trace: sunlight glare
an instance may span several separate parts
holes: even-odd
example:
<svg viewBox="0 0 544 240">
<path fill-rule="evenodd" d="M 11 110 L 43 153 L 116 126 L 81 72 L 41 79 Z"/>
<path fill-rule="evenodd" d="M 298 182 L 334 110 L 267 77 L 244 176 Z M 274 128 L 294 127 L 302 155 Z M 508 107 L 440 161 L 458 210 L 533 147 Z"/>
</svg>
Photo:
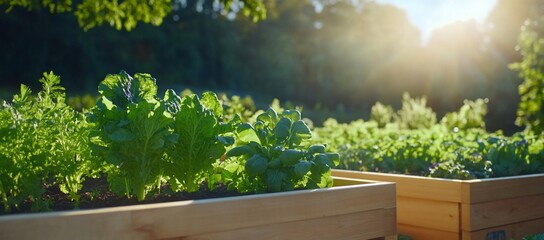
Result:
<svg viewBox="0 0 544 240">
<path fill-rule="evenodd" d="M 423 42 L 427 42 L 433 30 L 457 21 L 465 21 L 473 19 L 479 22 L 483 22 L 490 12 L 496 5 L 496 0 L 443 0 L 439 1 L 431 0 L 407 1 L 403 0 L 376 0 L 380 3 L 387 3 L 395 5 L 401 8 L 405 9 L 411 22 L 419 28 L 422 32 L 422 38 Z"/>
</svg>

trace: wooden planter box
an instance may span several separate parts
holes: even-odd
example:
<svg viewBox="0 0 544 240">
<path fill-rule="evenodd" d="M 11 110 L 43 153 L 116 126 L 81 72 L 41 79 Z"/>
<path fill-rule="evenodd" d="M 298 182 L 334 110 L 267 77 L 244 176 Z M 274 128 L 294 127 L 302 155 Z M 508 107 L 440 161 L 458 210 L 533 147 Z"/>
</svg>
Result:
<svg viewBox="0 0 544 240">
<path fill-rule="evenodd" d="M 494 240 L 505 239 L 519 239 L 528 234 L 534 234 L 544 232 L 544 174 L 539 174 L 476 180 L 453 180 L 402 175 L 339 170 L 332 170 L 335 176 L 393 182 L 397 183 L 397 227 L 399 234 L 404 234 L 410 236 L 414 239 L 453 239 L 457 240 L 480 239 Z"/>
<path fill-rule="evenodd" d="M 365 181 L 335 177 L 335 188 L 264 194 L 203 200 L 185 201 L 85 210 L 0 216 L 0 239 L 173 239 L 349 239 L 396 239 L 396 219 L 395 184 Z"/>
</svg>

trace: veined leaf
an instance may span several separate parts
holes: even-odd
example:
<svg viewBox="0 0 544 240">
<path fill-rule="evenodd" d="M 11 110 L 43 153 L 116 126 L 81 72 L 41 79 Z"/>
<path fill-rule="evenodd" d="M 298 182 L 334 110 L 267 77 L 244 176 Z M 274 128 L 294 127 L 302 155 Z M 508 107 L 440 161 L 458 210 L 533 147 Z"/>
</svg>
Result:
<svg viewBox="0 0 544 240">
<path fill-rule="evenodd" d="M 109 139 L 114 142 L 126 142 L 134 140 L 136 137 L 132 132 L 124 128 L 120 128 L 108 135 Z"/>
<path fill-rule="evenodd" d="M 250 124 L 246 123 L 243 124 L 241 124 L 237 129 L 239 141 L 240 140 L 244 142 L 255 142 L 260 144 L 261 142 L 255 130 Z"/>
<path fill-rule="evenodd" d="M 169 169 L 171 176 L 180 182 L 179 186 L 176 190 L 197 191 L 204 180 L 213 170 L 213 163 L 219 159 L 225 152 L 224 144 L 219 140 L 219 136 L 225 133 L 221 131 L 228 128 L 224 128 L 219 125 L 216 117 L 212 111 L 204 106 L 200 99 L 195 95 L 183 97 L 180 110 L 175 115 L 174 133 L 179 134 L 179 141 L 169 152 L 170 159 L 173 163 L 173 167 Z"/>
<path fill-rule="evenodd" d="M 200 101 L 202 105 L 208 109 L 218 118 L 220 118 L 223 114 L 223 108 L 216 94 L 212 92 L 205 92 L 202 97 L 201 101 Z"/>
<path fill-rule="evenodd" d="M 284 180 L 287 177 L 285 173 L 281 171 L 277 170 L 268 170 L 267 172 L 267 176 L 266 180 L 268 188 L 268 191 L 273 192 L 278 192 L 282 190 L 282 184 Z"/>
<path fill-rule="evenodd" d="M 280 160 L 283 166 L 291 166 L 295 164 L 302 158 L 304 153 L 300 151 L 292 149 L 288 149 L 288 150 L 283 151 L 279 157 Z"/>
<path fill-rule="evenodd" d="M 310 171 L 311 167 L 311 163 L 307 161 L 299 161 L 294 167 L 294 171 L 297 176 L 301 177 L 305 175 Z"/>
<path fill-rule="evenodd" d="M 245 167 L 247 172 L 249 176 L 257 176 L 262 174 L 266 172 L 267 168 L 267 160 L 261 156 L 256 154 L 257 155 L 254 155 L 246 161 Z"/>
</svg>

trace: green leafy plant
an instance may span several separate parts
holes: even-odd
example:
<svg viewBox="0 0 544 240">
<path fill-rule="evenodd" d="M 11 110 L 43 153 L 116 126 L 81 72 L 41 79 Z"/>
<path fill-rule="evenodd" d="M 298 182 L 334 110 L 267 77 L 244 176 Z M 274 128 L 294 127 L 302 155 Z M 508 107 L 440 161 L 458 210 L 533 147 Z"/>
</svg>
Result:
<svg viewBox="0 0 544 240">
<path fill-rule="evenodd" d="M 82 114 L 75 111 L 65 103 L 65 97 L 64 88 L 60 86 L 60 78 L 52 73 L 44 73 L 44 77 L 40 80 L 43 90 L 33 97 L 29 88 L 22 84 L 20 94 L 14 96 L 12 103 L 3 102 L 0 109 L 0 194 L 4 211 L 9 211 L 11 207 L 18 207 L 25 201 L 30 201 L 34 210 L 48 209 L 50 202 L 46 199 L 42 199 L 42 194 L 45 190 L 45 185 L 58 185 L 61 191 L 69 195 L 76 205 L 79 199 L 77 193 L 82 187 L 82 183 L 85 177 L 92 175 L 94 166 L 90 154 L 87 135 L 91 127 Z"/>
<path fill-rule="evenodd" d="M 151 1 L 129 0 L 116 1 L 102 0 L 86 0 L 78 1 L 75 5 L 72 0 L 58 0 L 54 1 L 46 0 L 0 0 L 0 5 L 4 5 L 8 7 L 7 12 L 11 11 L 15 7 L 22 7 L 29 10 L 38 10 L 44 8 L 52 13 L 74 12 L 82 29 L 87 30 L 104 24 L 108 24 L 118 30 L 124 29 L 131 30 L 136 27 L 138 22 L 150 23 L 156 26 L 160 25 L 165 17 L 172 12 L 174 1 L 170 0 L 159 0 Z M 265 6 L 261 0 L 242 0 L 241 11 L 245 16 L 250 16 L 255 21 L 266 18 L 266 10 Z M 233 0 L 220 0 L 225 13 L 232 12 L 231 5 Z"/>
<path fill-rule="evenodd" d="M 376 122 L 359 120 L 348 123 L 339 123 L 333 119 L 328 119 L 322 127 L 314 129 L 314 143 L 325 143 L 332 151 L 339 152 L 341 156 L 338 168 L 369 171 L 396 173 L 458 179 L 468 179 L 497 177 L 544 172 L 544 140 L 537 135 L 517 133 L 512 136 L 503 136 L 501 132 L 489 133 L 481 128 L 460 128 L 456 130 L 443 124 L 435 124 L 429 128 L 415 129 L 406 129 L 394 124 L 389 124 L 384 128 L 379 128 Z M 464 114 L 475 115 L 473 123 L 479 122 L 480 118 L 475 116 L 483 116 L 482 111 L 469 111 Z M 484 99 L 475 105 L 485 104 Z"/>
<path fill-rule="evenodd" d="M 382 128 L 386 126 L 388 123 L 392 122 L 392 120 L 394 116 L 394 111 L 392 107 L 388 105 L 384 105 L 379 102 L 376 103 L 376 104 L 372 106 L 371 111 L 371 120 L 376 121 L 374 122 L 378 123 L 378 127 Z"/>
<path fill-rule="evenodd" d="M 460 108 L 458 112 L 447 113 L 441 121 L 441 123 L 446 125 L 449 129 L 464 130 L 471 128 L 478 128 L 485 129 L 485 123 L 484 118 L 487 113 L 487 107 L 488 99 L 478 99 L 474 101 L 468 100 L 464 100 L 464 105 Z"/>
<path fill-rule="evenodd" d="M 331 168 L 338 164 L 339 155 L 335 153 L 326 153 L 324 145 L 308 145 L 311 138 L 311 132 L 307 125 L 301 120 L 300 112 L 293 110 L 287 110 L 278 115 L 274 109 L 270 109 L 258 116 L 255 124 L 243 123 L 236 130 L 238 143 L 236 147 L 226 153 L 230 159 L 225 162 L 224 178 L 231 181 L 233 186 L 241 191 L 268 192 L 286 191 L 301 188 L 315 188 L 332 186 Z"/>
<path fill-rule="evenodd" d="M 168 153 L 172 166 L 167 168 L 168 175 L 171 176 L 170 184 L 175 191 L 179 191 L 183 190 L 191 192 L 199 190 L 201 184 L 214 172 L 214 168 L 213 164 L 225 153 L 225 146 L 232 145 L 234 142 L 233 136 L 226 136 L 234 128 L 228 123 L 222 123 L 218 121 L 223 112 L 222 106 L 215 94 L 211 92 L 205 92 L 200 100 L 196 94 L 185 96 L 179 103 L 179 108 L 174 115 L 175 120 L 173 128 L 175 134 L 179 136 L 179 140 L 175 143 L 173 148 L 169 149 Z"/>
<path fill-rule="evenodd" d="M 402 104 L 402 108 L 397 112 L 395 119 L 401 128 L 410 129 L 416 129 L 429 128 L 436 123 L 436 115 L 431 109 L 426 106 L 427 101 L 425 97 L 419 98 L 411 98 L 408 93 L 404 93 L 403 98 Z"/>
<path fill-rule="evenodd" d="M 255 103 L 252 98 L 249 96 L 242 98 L 239 96 L 235 95 L 229 98 L 225 95 L 221 95 L 221 100 L 225 109 L 223 116 L 224 121 L 229 121 L 235 119 L 237 114 L 242 122 L 250 122 L 255 113 L 256 109 Z"/>
<path fill-rule="evenodd" d="M 538 135 L 544 132 L 544 73 L 542 70 L 544 66 L 544 39 L 537 30 L 541 28 L 542 21 L 527 21 L 519 37 L 518 46 L 522 56 L 522 61 L 510 65 L 511 68 L 518 71 L 520 76 L 523 80 L 518 89 L 521 99 L 518 106 L 516 122 L 517 125 L 526 127 L 528 131 L 531 131 Z"/>
<path fill-rule="evenodd" d="M 491 168 L 494 175 L 499 176 L 510 176 L 522 174 L 527 174 L 540 172 L 544 172 L 544 162 L 541 157 L 544 156 L 544 149 L 542 146 L 535 148 L 530 146 L 535 146 L 536 144 L 535 140 L 528 138 L 522 134 L 519 133 L 509 138 L 505 137 L 493 137 L 488 139 L 488 144 L 489 144 L 486 157 L 492 164 Z"/>
<path fill-rule="evenodd" d="M 168 107 L 176 106 L 175 92 L 168 91 L 162 100 L 156 99 L 157 87 L 155 81 L 149 74 L 136 74 L 133 78 L 124 71 L 115 75 L 108 75 L 99 86 L 99 92 L 102 96 L 93 110 L 91 118 L 96 124 L 96 128 L 93 133 L 92 140 L 95 150 L 110 166 L 107 172 L 110 188 L 115 192 L 130 196 L 134 194 L 140 201 L 144 199 L 147 193 L 158 188 L 163 180 L 164 168 L 167 163 L 165 155 L 168 148 L 177 142 L 177 136 L 171 133 L 170 126 L 175 121 Z"/>
</svg>

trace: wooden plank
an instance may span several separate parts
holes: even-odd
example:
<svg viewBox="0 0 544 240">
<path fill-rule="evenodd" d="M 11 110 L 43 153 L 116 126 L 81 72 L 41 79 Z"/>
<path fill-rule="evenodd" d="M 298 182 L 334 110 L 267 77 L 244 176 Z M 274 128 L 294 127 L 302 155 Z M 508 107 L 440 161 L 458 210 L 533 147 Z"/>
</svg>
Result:
<svg viewBox="0 0 544 240">
<path fill-rule="evenodd" d="M 0 239 L 6 240 L 31 239 L 113 239 L 117 238 L 122 239 L 145 239 L 146 235 L 137 231 L 130 231 L 131 223 L 131 215 L 130 211 L 114 211 L 93 210 L 89 211 L 70 211 L 61 213 L 27 214 L 5 217 L 0 217 Z M 117 210 L 128 209 L 125 207 L 119 207 Z"/>
<path fill-rule="evenodd" d="M 323 218 L 284 223 L 265 225 L 249 228 L 238 229 L 230 231 L 192 236 L 185 236 L 183 240 L 204 239 L 212 240 L 216 239 L 227 240 L 250 239 L 270 240 L 275 239 L 295 239 L 300 240 L 329 239 L 333 240 L 340 239 L 373 239 L 396 234 L 395 208 L 387 209 L 373 210 L 349 214 L 332 216 Z"/>
<path fill-rule="evenodd" d="M 481 203 L 471 204 L 462 204 L 461 208 L 462 210 L 462 230 L 467 231 L 474 231 L 493 227 L 521 222 L 534 219 L 544 218 L 544 194 L 539 195 L 529 196 Z"/>
<path fill-rule="evenodd" d="M 456 202 L 461 202 L 461 186 L 463 182 L 462 180 L 455 180 L 423 177 L 398 174 L 393 174 L 379 173 L 355 171 L 333 169 L 333 176 L 362 179 L 387 182 L 395 182 L 397 185 L 397 195 L 405 197 L 418 198 L 441 201 Z"/>
<path fill-rule="evenodd" d="M 399 235 L 405 235 L 411 237 L 411 239 L 416 240 L 438 239 L 443 240 L 459 240 L 461 236 L 460 237 L 460 232 L 454 232 L 442 231 L 434 229 L 427 228 L 407 225 L 403 224 L 397 224 L 397 228 Z"/>
<path fill-rule="evenodd" d="M 374 181 L 362 179 L 348 178 L 342 177 L 338 177 L 334 176 L 333 179 L 333 185 L 336 187 L 343 186 L 347 186 L 359 184 L 375 183 L 378 181 Z"/>
<path fill-rule="evenodd" d="M 467 231 L 463 231 L 462 239 L 465 240 L 494 239 L 498 239 L 504 236 L 504 239 L 522 239 L 524 236 L 537 234 L 544 233 L 544 218 L 543 218 L 522 222 L 491 228 L 481 230 L 472 232 Z M 488 235 L 497 237 L 495 238 L 492 237 L 488 238 Z"/>
<path fill-rule="evenodd" d="M 462 203 L 475 203 L 520 197 L 524 196 L 533 195 L 544 194 L 544 174 L 533 174 L 531 175 L 527 175 L 508 177 L 486 179 L 470 180 L 464 181 L 462 186 L 463 194 Z"/>
<path fill-rule="evenodd" d="M 147 239 L 154 238 L 171 238 L 175 237 L 201 234 L 240 228 L 253 227 L 281 222 L 295 221 L 360 212 L 371 210 L 395 207 L 395 185 L 388 183 L 370 183 L 365 185 L 346 186 L 322 189 L 287 192 L 215 199 L 163 203 L 80 211 L 39 214 L 27 214 L 0 217 L 0 239 L 35 239 L 40 238 L 73 239 L 80 238 L 75 236 L 89 236 L 108 239 L 115 238 Z"/>
<path fill-rule="evenodd" d="M 289 193 L 273 194 L 264 194 L 253 196 L 253 199 L 228 200 L 215 204 L 194 204 L 190 207 L 166 209 L 162 208 L 157 211 L 140 211 L 133 213 L 135 228 L 140 229 L 144 226 L 155 230 L 160 237 L 171 237 L 221 231 L 235 228 L 254 227 L 279 222 L 293 221 L 365 211 L 375 209 L 395 207 L 394 185 L 390 184 L 380 186 L 373 184 L 339 187 L 327 189 L 319 189 L 306 191 L 302 194 Z M 179 222 L 179 216 L 192 216 L 192 220 L 185 222 Z M 234 213 L 237 221 L 231 221 Z M 208 222 L 201 226 L 200 222 Z"/>
<path fill-rule="evenodd" d="M 460 213 L 459 204 L 455 203 L 422 199 L 401 197 L 397 197 L 397 215 L 398 223 L 401 224 L 414 226 L 450 232 L 459 232 L 460 228 L 459 224 L 460 222 Z"/>
</svg>

